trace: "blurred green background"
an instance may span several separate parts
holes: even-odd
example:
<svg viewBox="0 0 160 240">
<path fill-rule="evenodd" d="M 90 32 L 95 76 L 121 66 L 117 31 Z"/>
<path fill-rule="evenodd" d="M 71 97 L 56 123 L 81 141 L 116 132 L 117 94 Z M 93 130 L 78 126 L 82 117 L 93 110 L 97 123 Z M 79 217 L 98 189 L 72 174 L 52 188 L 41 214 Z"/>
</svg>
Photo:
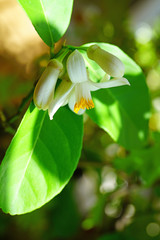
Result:
<svg viewBox="0 0 160 240">
<path fill-rule="evenodd" d="M 71 23 L 65 37 L 67 44 L 79 45 L 89 42 L 105 42 L 117 45 L 139 64 L 144 71 L 151 98 L 151 116 L 149 124 L 149 134 L 148 143 L 145 148 L 138 151 L 128 152 L 121 146 L 113 142 L 109 135 L 95 125 L 88 116 L 84 114 L 84 143 L 80 162 L 70 182 L 58 196 L 40 209 L 28 214 L 20 216 L 13 216 L 7 215 L 0 211 L 0 239 L 20 239 L 49 240 L 54 239 L 61 240 L 65 239 L 78 240 L 84 239 L 103 240 L 160 240 L 160 0 L 98 0 L 75 0 Z M 44 67 L 49 56 L 49 49 L 38 36 L 22 9 L 15 0 L 0 0 L 0 161 L 4 156 L 5 152 L 28 105 L 24 99 L 29 94 L 40 75 L 41 67 Z"/>
</svg>

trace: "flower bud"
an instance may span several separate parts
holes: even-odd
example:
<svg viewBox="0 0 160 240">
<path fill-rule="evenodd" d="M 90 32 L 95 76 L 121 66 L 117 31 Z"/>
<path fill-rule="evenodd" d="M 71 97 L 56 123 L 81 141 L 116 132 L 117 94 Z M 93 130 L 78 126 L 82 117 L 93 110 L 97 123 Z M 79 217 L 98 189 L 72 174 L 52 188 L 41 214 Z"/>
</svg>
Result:
<svg viewBox="0 0 160 240">
<path fill-rule="evenodd" d="M 54 59 L 52 60 L 51 60 L 41 76 L 35 88 L 33 98 L 35 104 L 38 109 L 46 110 L 48 107 L 53 98 L 56 84 L 57 80 L 59 76 L 62 71 L 63 67 L 62 63 L 55 59 Z"/>
<path fill-rule="evenodd" d="M 87 53 L 88 57 L 93 60 L 108 74 L 113 77 L 117 77 L 119 78 L 123 76 L 124 74 L 125 68 L 124 70 L 124 65 L 121 61 L 120 59 L 106 51 L 102 49 L 97 45 L 93 45 L 88 48 Z"/>
</svg>

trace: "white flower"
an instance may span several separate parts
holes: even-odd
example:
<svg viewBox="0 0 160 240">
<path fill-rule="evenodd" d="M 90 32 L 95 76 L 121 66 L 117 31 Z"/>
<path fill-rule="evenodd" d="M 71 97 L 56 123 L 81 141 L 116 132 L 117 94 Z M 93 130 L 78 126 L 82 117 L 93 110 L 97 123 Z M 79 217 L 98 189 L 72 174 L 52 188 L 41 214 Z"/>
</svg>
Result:
<svg viewBox="0 0 160 240">
<path fill-rule="evenodd" d="M 56 84 L 58 78 L 63 68 L 63 66 L 61 62 L 55 59 L 51 60 L 41 76 L 35 88 L 33 98 L 35 104 L 38 109 L 46 110 L 48 107 L 53 98 Z"/>
<path fill-rule="evenodd" d="M 115 79 L 104 82 L 96 83 L 91 81 L 88 76 L 83 57 L 78 50 L 75 50 L 75 51 L 71 53 L 67 60 L 67 70 L 70 81 L 62 80 L 61 84 L 58 87 L 54 98 L 51 102 L 48 109 L 49 113 L 50 119 L 53 119 L 53 116 L 58 109 L 62 106 L 68 104 L 71 110 L 78 114 L 83 114 L 86 109 L 89 109 L 94 108 L 94 104 L 91 95 L 91 91 L 94 91 L 103 88 L 107 88 L 119 86 L 124 85 L 130 85 L 127 79 L 123 78 L 121 78 L 121 74 L 120 73 L 120 77 Z"/>
</svg>

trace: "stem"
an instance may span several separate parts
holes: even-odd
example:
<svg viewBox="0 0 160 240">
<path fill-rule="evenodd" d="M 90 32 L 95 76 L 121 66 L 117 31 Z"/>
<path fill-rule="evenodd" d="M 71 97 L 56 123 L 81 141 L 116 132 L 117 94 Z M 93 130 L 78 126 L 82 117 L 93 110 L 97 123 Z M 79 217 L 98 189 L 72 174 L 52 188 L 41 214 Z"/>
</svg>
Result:
<svg viewBox="0 0 160 240">
<path fill-rule="evenodd" d="M 6 121 L 6 118 L 3 112 L 1 110 L 0 113 L 0 118 L 2 126 L 3 127 L 5 132 L 7 132 L 12 135 L 14 135 L 16 130 Z"/>
<path fill-rule="evenodd" d="M 54 46 L 52 47 L 50 47 L 50 59 L 53 59 L 55 57 L 54 50 Z"/>
<path fill-rule="evenodd" d="M 4 131 L 10 133 L 12 135 L 14 135 L 16 131 L 17 130 L 12 127 L 12 123 L 14 123 L 20 116 L 20 115 L 22 112 L 25 106 L 28 102 L 32 96 L 33 94 L 34 89 L 32 89 L 29 93 L 22 101 L 18 109 L 16 114 L 15 114 L 10 118 L 7 120 L 6 117 L 2 111 L 0 111 L 0 118 L 2 125 L 2 126 L 4 129 Z"/>
<path fill-rule="evenodd" d="M 67 46 L 63 46 L 63 48 L 67 48 L 73 51 L 73 50 L 77 49 L 87 51 L 88 47 L 80 47 L 76 46 L 66 45 Z"/>
<path fill-rule="evenodd" d="M 56 59 L 62 62 L 66 55 L 68 54 L 69 50 L 70 49 L 62 49 L 58 54 L 56 57 Z"/>
<path fill-rule="evenodd" d="M 22 112 L 25 106 L 28 102 L 32 96 L 33 94 L 34 89 L 32 89 L 28 94 L 22 101 L 18 109 L 16 114 L 11 117 L 7 122 L 9 124 L 11 124 L 16 121 L 19 117 L 19 116 Z"/>
</svg>

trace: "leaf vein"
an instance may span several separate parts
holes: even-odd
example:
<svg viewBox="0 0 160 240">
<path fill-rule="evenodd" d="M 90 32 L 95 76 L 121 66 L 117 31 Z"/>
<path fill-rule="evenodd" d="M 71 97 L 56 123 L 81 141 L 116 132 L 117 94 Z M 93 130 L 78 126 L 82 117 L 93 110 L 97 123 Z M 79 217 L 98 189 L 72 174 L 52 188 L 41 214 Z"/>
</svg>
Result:
<svg viewBox="0 0 160 240">
<path fill-rule="evenodd" d="M 40 135 L 40 130 L 41 132 L 42 127 L 45 117 L 46 114 L 44 114 L 43 118 L 42 118 L 38 133 L 37 134 L 37 138 L 36 136 L 35 142 L 33 146 L 33 148 L 31 152 L 25 168 L 24 171 L 24 173 L 20 181 L 19 180 L 19 185 L 16 192 L 14 197 L 14 201 L 16 201 L 18 194 L 19 191 L 25 175 L 31 159 L 32 155 L 37 143 L 39 135 Z"/>
<path fill-rule="evenodd" d="M 54 44 L 52 33 L 51 29 L 50 28 L 49 22 L 46 14 L 45 11 L 44 4 L 43 6 L 42 0 L 40 0 L 41 5 L 44 15 L 44 16 L 46 20 L 49 31 L 51 38 L 52 44 Z"/>
</svg>

